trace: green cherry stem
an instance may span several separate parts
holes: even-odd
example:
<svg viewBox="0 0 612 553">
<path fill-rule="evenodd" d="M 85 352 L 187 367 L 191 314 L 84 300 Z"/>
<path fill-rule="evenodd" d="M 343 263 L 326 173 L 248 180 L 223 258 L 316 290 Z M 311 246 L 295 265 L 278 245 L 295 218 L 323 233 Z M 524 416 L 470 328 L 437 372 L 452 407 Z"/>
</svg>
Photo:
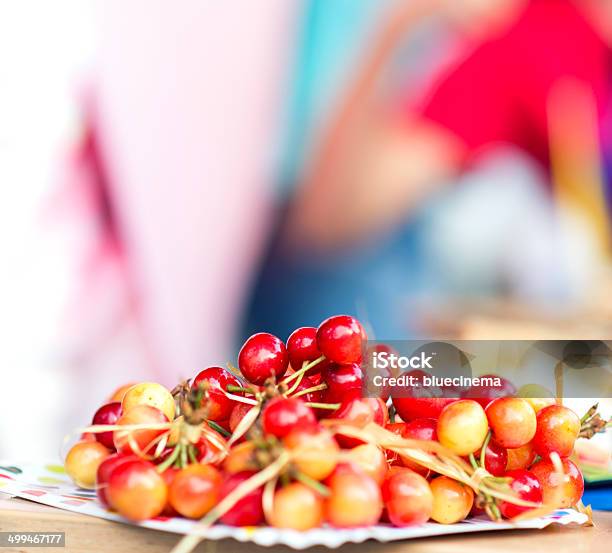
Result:
<svg viewBox="0 0 612 553">
<path fill-rule="evenodd" d="M 491 431 L 489 430 L 483 444 L 481 448 L 480 459 L 480 466 L 484 468 L 485 468 L 486 449 L 487 449 L 489 443 L 492 435 Z"/>
<path fill-rule="evenodd" d="M 312 368 L 324 360 L 326 356 L 322 356 L 302 366 L 302 368 L 294 373 L 285 378 L 282 382 L 286 384 L 290 382 L 296 378 L 298 378 Z"/>
</svg>

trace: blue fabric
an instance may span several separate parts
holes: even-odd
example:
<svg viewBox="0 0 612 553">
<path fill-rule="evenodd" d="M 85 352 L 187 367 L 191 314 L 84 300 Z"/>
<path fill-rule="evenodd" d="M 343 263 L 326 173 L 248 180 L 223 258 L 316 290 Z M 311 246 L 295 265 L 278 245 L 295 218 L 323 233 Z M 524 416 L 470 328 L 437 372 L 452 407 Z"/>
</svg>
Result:
<svg viewBox="0 0 612 553">
<path fill-rule="evenodd" d="M 327 258 L 316 258 L 305 252 L 294 254 L 283 252 L 278 245 L 282 227 L 281 219 L 254 287 L 251 303 L 247 311 L 241 339 L 256 331 L 269 331 L 285 339 L 294 328 L 305 325 L 316 326 L 330 315 L 341 313 L 351 314 L 369 322 L 380 339 L 407 338 L 408 310 L 400 299 L 418 287 L 423 275 L 422 266 L 416 262 L 419 257 L 418 223 L 411 224 L 374 247 L 365 246 Z M 299 182 L 304 158 L 309 155 L 309 146 L 347 82 L 361 57 L 363 46 L 382 12 L 392 5 L 392 0 L 311 0 L 306 2 L 302 35 L 296 61 L 280 165 L 281 196 L 289 202 L 294 186 Z"/>
<path fill-rule="evenodd" d="M 586 505 L 591 505 L 594 510 L 599 510 L 612 511 L 612 483 L 610 483 L 602 487 L 589 487 L 585 490 L 582 501 Z"/>
</svg>

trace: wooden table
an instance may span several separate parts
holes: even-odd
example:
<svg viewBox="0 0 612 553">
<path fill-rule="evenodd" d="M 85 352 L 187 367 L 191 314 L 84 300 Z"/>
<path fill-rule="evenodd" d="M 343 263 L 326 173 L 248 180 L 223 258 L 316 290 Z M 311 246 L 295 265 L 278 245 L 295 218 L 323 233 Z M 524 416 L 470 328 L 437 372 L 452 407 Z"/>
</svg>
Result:
<svg viewBox="0 0 612 553">
<path fill-rule="evenodd" d="M 343 553 L 476 553 L 480 552 L 515 553 L 522 551 L 529 553 L 551 552 L 568 553 L 602 553 L 610 551 L 612 540 L 612 512 L 594 512 L 595 527 L 566 528 L 551 526 L 543 530 L 525 530 L 490 532 L 469 535 L 428 538 L 383 544 L 371 541 L 362 544 L 346 545 L 341 548 Z M 0 499 L 0 531 L 24 532 L 29 531 L 52 532 L 62 531 L 66 533 L 66 549 L 53 549 L 70 553 L 84 552 L 133 553 L 142 551 L 148 553 L 167 553 L 177 543 L 177 535 L 125 525 L 56 509 L 20 499 Z M 246 546 L 232 540 L 217 542 L 217 550 L 226 553 L 244 552 L 246 547 L 250 553 L 270 553 L 270 549 L 251 544 Z M 0 552 L 25 552 L 42 553 L 45 548 L 0 548 Z M 196 551 L 210 553 L 214 551 L 208 543 L 202 543 Z M 274 553 L 288 553 L 293 550 L 283 546 L 274 546 Z M 330 551 L 322 547 L 311 548 L 311 553 L 326 553 Z"/>
</svg>

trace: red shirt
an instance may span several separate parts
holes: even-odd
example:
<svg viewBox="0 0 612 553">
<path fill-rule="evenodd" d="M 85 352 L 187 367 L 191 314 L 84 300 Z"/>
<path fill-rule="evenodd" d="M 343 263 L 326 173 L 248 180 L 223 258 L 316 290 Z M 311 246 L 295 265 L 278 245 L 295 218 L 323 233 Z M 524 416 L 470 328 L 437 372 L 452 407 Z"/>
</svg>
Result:
<svg viewBox="0 0 612 553">
<path fill-rule="evenodd" d="M 610 49 L 572 2 L 568 0 L 532 0 L 514 24 L 502 34 L 478 46 L 464 59 L 435 81 L 420 109 L 422 115 L 453 132 L 466 146 L 468 158 L 485 146 L 502 142 L 521 147 L 547 165 L 549 156 L 547 121 L 547 103 L 551 89 L 562 77 L 573 77 L 585 82 L 593 92 L 600 117 L 604 113 L 610 98 Z"/>
</svg>

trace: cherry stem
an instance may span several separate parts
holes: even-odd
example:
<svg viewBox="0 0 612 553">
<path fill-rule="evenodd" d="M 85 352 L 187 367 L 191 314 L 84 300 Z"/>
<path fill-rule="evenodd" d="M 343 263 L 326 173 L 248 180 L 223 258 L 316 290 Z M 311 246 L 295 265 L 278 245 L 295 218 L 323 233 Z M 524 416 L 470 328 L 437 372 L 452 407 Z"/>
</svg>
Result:
<svg viewBox="0 0 612 553">
<path fill-rule="evenodd" d="M 285 378 L 282 383 L 286 384 L 291 381 L 303 374 L 324 360 L 326 356 L 322 356 L 302 366 L 302 368 Z"/>
<path fill-rule="evenodd" d="M 479 469 L 480 467 L 477 462 L 473 453 L 470 453 L 469 456 L 469 460 L 472 467 L 475 470 Z"/>
<path fill-rule="evenodd" d="M 227 391 L 231 392 L 235 392 L 248 393 L 252 395 L 256 395 L 256 392 L 250 388 L 228 384 L 226 387 Z"/>
<path fill-rule="evenodd" d="M 197 464 L 198 462 L 195 451 L 195 447 L 191 444 L 190 443 L 187 447 L 187 451 L 189 458 L 189 459 L 193 464 Z"/>
<path fill-rule="evenodd" d="M 226 437 L 231 437 L 231 433 L 229 432 L 214 421 L 210 420 L 206 421 L 209 427 Z"/>
<path fill-rule="evenodd" d="M 162 474 L 166 469 L 173 465 L 177 459 L 179 455 L 181 446 L 177 444 L 174 448 L 172 452 L 166 460 L 161 463 L 157 466 L 157 471 Z"/>
<path fill-rule="evenodd" d="M 339 403 L 325 403 L 309 402 L 305 402 L 305 405 L 314 408 L 323 409 L 336 410 L 342 405 Z"/>
<path fill-rule="evenodd" d="M 180 450 L 180 458 L 179 460 L 180 468 L 184 468 L 188 463 L 187 456 L 187 448 L 183 445 L 181 445 Z"/>
<path fill-rule="evenodd" d="M 300 391 L 290 396 L 296 398 L 316 391 L 323 390 L 327 389 L 328 387 L 326 383 L 323 383 Z"/>
<path fill-rule="evenodd" d="M 485 465 L 486 454 L 486 450 L 487 448 L 492 435 L 491 431 L 489 430 L 483 444 L 481 448 L 480 459 L 480 467 L 486 468 Z"/>
<path fill-rule="evenodd" d="M 330 493 L 329 488 L 318 481 L 313 479 L 302 472 L 296 471 L 293 476 L 297 480 L 303 484 L 309 487 L 324 497 L 329 497 Z"/>
<path fill-rule="evenodd" d="M 224 395 L 230 399 L 231 399 L 238 402 L 249 404 L 254 406 L 259 404 L 259 402 L 253 399 L 235 395 L 230 393 L 226 391 L 224 391 Z"/>
</svg>

